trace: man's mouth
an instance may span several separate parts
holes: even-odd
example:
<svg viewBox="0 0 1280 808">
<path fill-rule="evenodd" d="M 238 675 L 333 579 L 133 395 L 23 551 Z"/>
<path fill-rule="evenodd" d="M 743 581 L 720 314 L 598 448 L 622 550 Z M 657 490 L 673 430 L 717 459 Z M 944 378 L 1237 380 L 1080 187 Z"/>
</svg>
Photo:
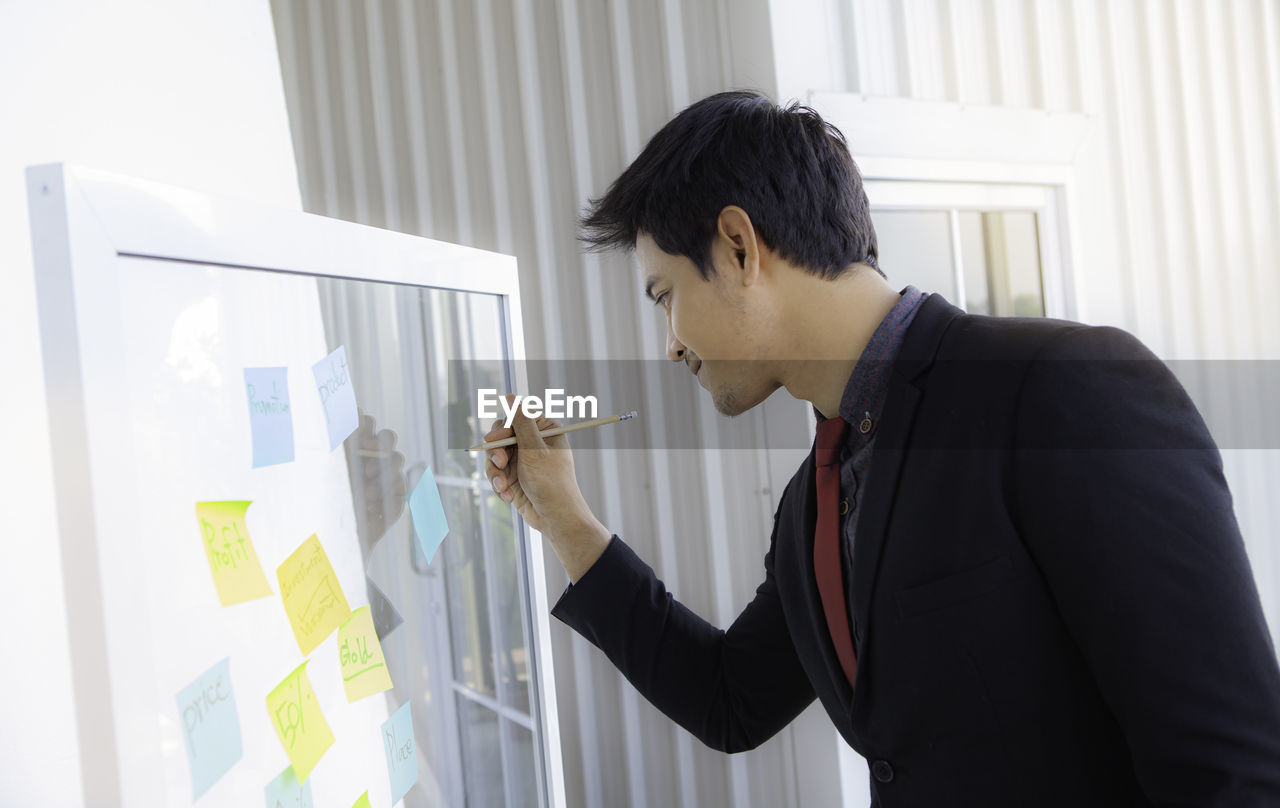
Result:
<svg viewBox="0 0 1280 808">
<path fill-rule="evenodd" d="M 700 373 L 703 362 L 699 361 L 695 364 L 690 366 L 691 372 L 697 377 Z"/>
</svg>

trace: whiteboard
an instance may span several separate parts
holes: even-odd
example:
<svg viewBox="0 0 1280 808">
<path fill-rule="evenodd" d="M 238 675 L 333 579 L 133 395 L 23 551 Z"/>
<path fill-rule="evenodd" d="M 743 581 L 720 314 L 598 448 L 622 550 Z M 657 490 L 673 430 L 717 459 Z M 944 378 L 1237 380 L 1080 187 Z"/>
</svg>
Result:
<svg viewBox="0 0 1280 808">
<path fill-rule="evenodd" d="M 67 166 L 39 166 L 27 171 L 68 617 L 79 751 L 88 805 L 263 805 L 264 787 L 291 764 L 267 712 L 266 695 L 303 662 L 334 740 L 307 779 L 314 805 L 350 806 L 367 790 L 372 806 L 393 804 L 381 726 L 401 704 L 411 704 L 418 778 L 404 805 L 518 804 L 564 805 L 540 537 L 488 492 L 472 458 L 457 448 L 458 433 L 481 430 L 476 424 L 443 423 L 452 390 L 441 368 L 460 357 L 499 364 L 506 384 L 523 385 L 518 281 L 513 258 L 286 210 L 267 208 Z M 311 535 L 319 537 L 352 610 L 383 594 L 399 617 L 381 639 L 394 688 L 348 703 L 334 633 L 303 655 L 282 605 L 275 569 Z M 432 467 L 449 519 L 449 536 L 430 564 L 416 543 L 407 508 L 370 536 L 364 462 L 352 439 L 332 450 L 311 366 L 343 346 L 361 411 L 394 430 L 409 485 Z M 226 658 L 241 742 L 240 757 L 198 794 L 177 694 Z M 251 500 L 244 520 L 272 594 L 229 606 L 220 605 L 194 512 L 195 502 Z M 287 367 L 294 460 L 255 468 L 244 368 Z"/>
</svg>

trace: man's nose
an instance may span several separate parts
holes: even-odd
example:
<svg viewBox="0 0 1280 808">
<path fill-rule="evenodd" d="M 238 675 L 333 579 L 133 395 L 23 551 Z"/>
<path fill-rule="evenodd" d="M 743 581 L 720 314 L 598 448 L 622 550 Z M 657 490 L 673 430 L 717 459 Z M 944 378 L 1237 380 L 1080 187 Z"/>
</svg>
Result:
<svg viewBox="0 0 1280 808">
<path fill-rule="evenodd" d="M 668 321 L 668 330 L 667 355 L 670 360 L 674 362 L 680 362 L 684 361 L 687 350 L 686 346 L 677 339 Z"/>
</svg>

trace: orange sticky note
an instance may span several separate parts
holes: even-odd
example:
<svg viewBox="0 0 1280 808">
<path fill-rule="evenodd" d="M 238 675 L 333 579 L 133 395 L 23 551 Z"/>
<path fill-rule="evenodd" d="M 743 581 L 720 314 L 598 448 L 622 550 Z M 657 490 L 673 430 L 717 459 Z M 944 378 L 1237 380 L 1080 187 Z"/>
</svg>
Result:
<svg viewBox="0 0 1280 808">
<path fill-rule="evenodd" d="M 266 703 L 270 719 L 278 737 L 288 756 L 299 783 L 305 783 L 315 766 L 334 741 L 333 736 L 305 670 L 305 660 L 267 696 Z"/>
<path fill-rule="evenodd" d="M 342 675 L 348 701 L 353 702 L 373 694 L 385 691 L 393 686 L 383 653 L 379 643 L 369 606 L 363 606 L 353 611 L 350 616 L 339 628 L 337 642 L 339 650 Z"/>
<path fill-rule="evenodd" d="M 313 533 L 277 570 L 281 597 L 302 654 L 310 654 L 322 641 L 348 618 L 351 612 L 333 568 L 317 536 Z"/>
<path fill-rule="evenodd" d="M 271 595 L 266 578 L 250 537 L 245 518 L 250 501 L 196 502 L 196 513 L 202 535 L 204 548 L 221 604 L 226 606 Z"/>
</svg>

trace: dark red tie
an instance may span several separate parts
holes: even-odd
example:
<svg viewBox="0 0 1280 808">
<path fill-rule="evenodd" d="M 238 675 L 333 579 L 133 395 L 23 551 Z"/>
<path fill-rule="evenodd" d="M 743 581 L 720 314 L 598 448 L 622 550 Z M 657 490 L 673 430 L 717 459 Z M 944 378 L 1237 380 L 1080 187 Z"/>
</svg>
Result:
<svg viewBox="0 0 1280 808">
<path fill-rule="evenodd" d="M 814 568 L 827 625 L 840 662 L 851 688 L 854 683 L 857 665 L 846 606 L 842 573 L 841 532 L 839 517 L 840 485 L 839 454 L 849 428 L 844 418 L 838 416 L 818 423 L 815 447 L 816 471 L 817 519 L 814 547 Z"/>
</svg>

